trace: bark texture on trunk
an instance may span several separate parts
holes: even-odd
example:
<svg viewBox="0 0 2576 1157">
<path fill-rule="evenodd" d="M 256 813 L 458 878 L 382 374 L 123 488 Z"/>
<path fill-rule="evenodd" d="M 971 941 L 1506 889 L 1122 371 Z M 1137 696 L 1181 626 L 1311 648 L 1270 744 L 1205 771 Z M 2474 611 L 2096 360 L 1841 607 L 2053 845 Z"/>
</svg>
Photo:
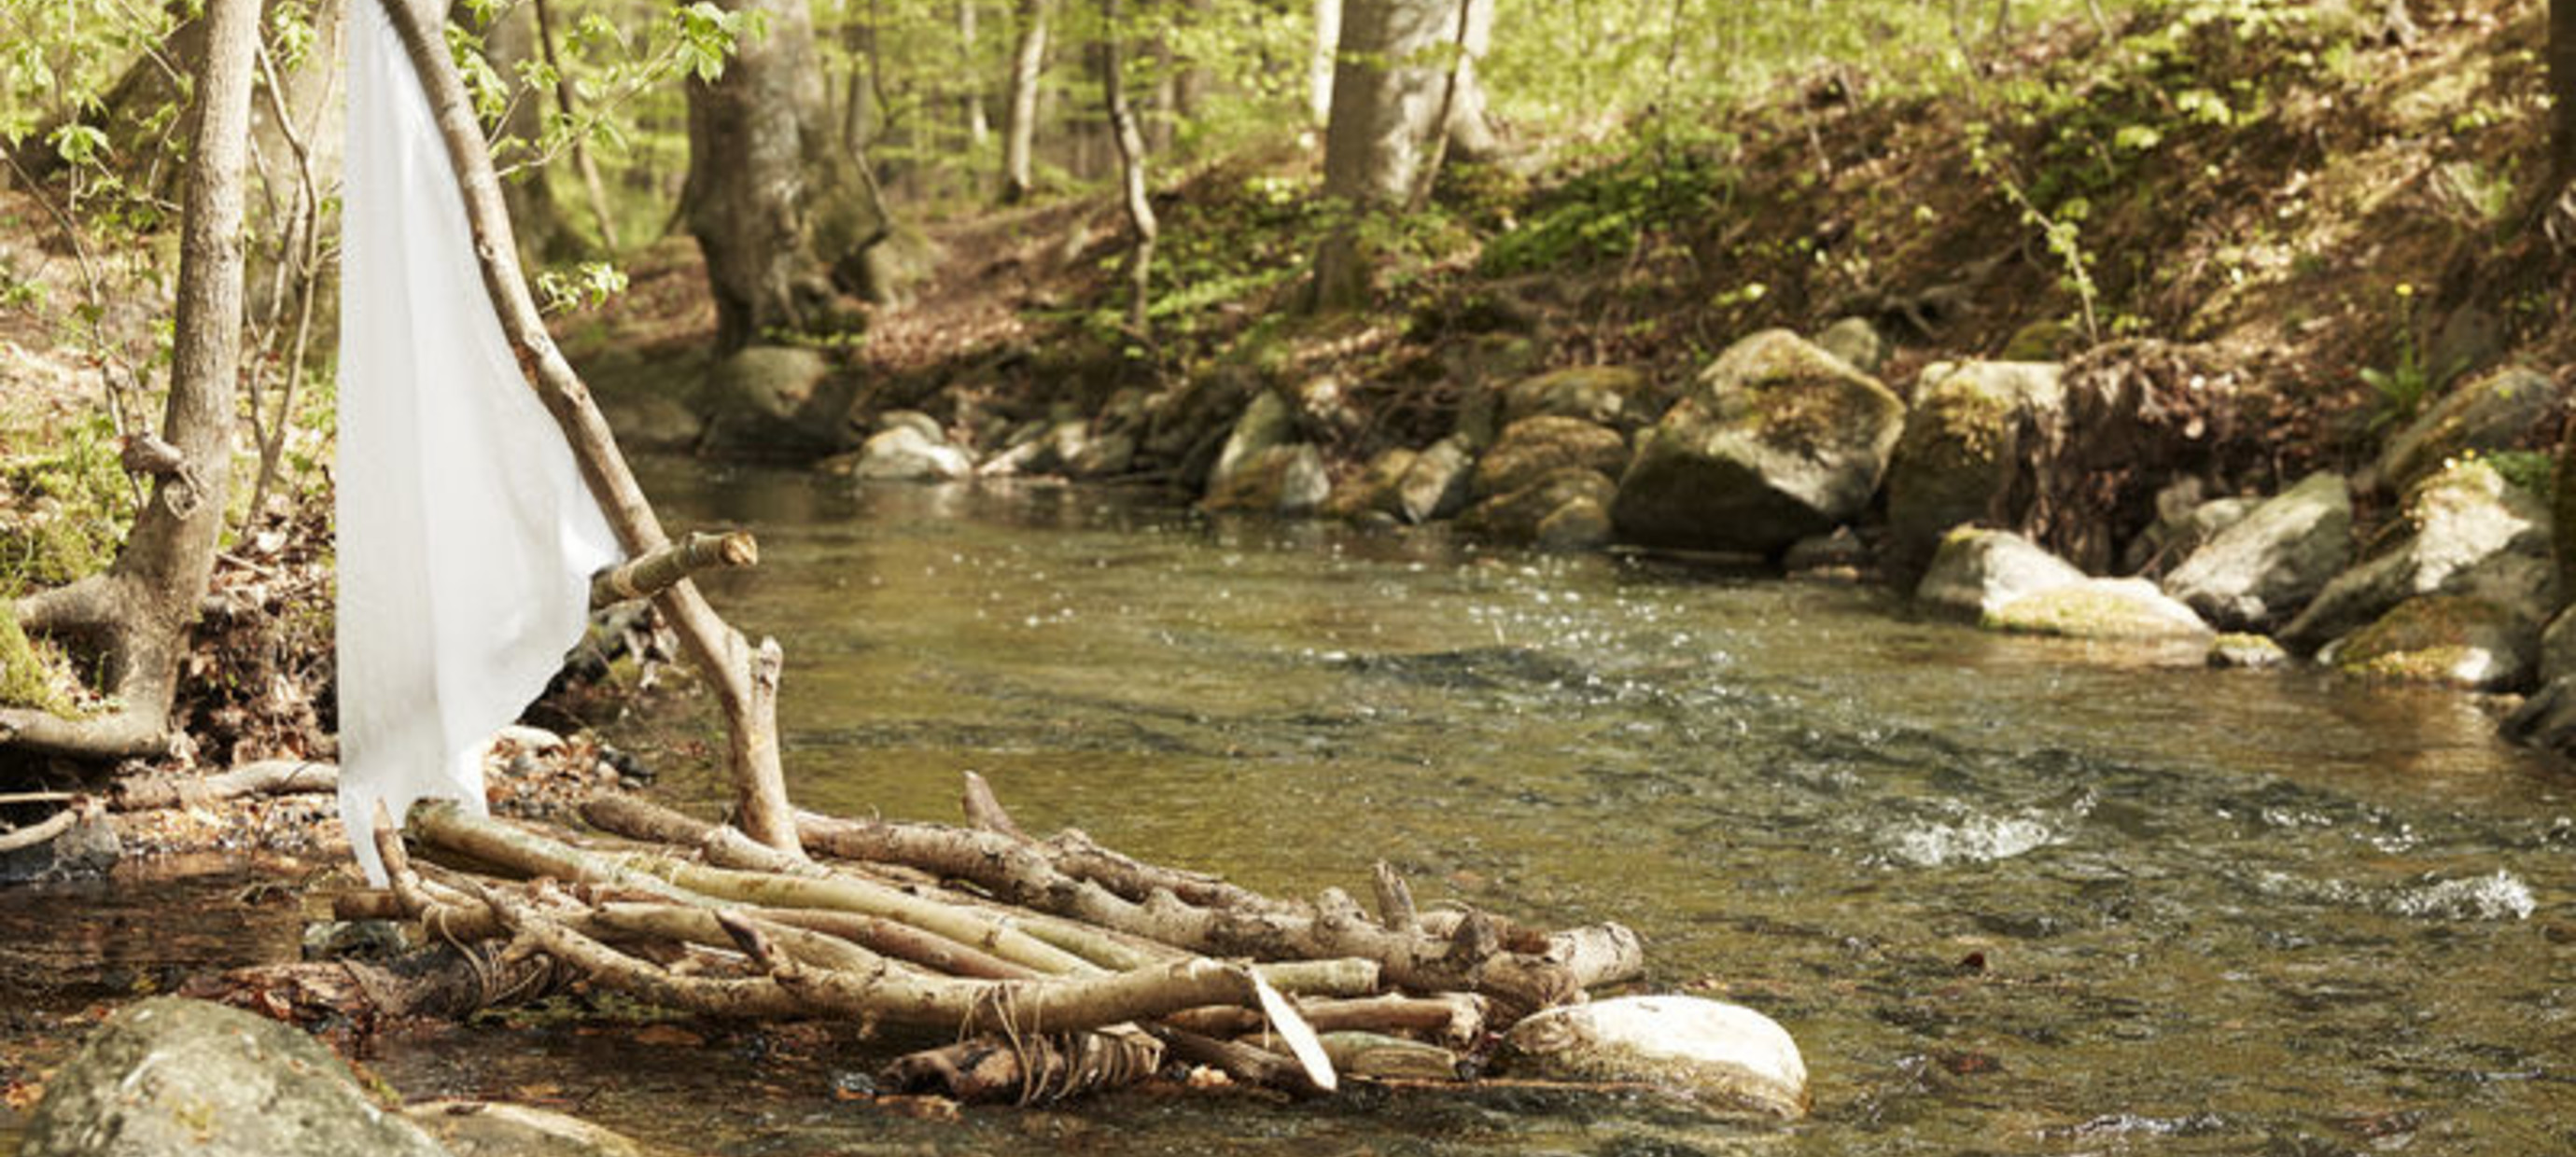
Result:
<svg viewBox="0 0 2576 1157">
<path fill-rule="evenodd" d="M 688 81 L 691 198 L 687 221 L 704 254 L 717 311 L 719 353 L 730 353 L 771 332 L 822 332 L 834 328 L 834 289 L 855 290 L 865 282 L 864 251 L 885 237 L 887 223 L 883 209 L 860 176 L 857 159 L 836 139 L 806 0 L 724 0 L 724 8 L 765 16 L 766 35 L 747 39 L 717 81 Z"/>
<path fill-rule="evenodd" d="M 1430 142 L 1443 131 L 1461 156 L 1490 148 L 1491 132 L 1485 124 L 1484 101 L 1474 64 L 1490 35 L 1490 4 L 1477 4 L 1463 15 L 1459 7 L 1475 0 L 1352 0 L 1343 14 L 1338 62 L 1333 77 L 1325 160 L 1325 194 L 1358 205 L 1402 204 L 1416 185 Z M 1455 54 L 1447 50 L 1463 42 L 1464 52 Z M 1436 123 L 1445 111 L 1449 125 Z"/>
</svg>

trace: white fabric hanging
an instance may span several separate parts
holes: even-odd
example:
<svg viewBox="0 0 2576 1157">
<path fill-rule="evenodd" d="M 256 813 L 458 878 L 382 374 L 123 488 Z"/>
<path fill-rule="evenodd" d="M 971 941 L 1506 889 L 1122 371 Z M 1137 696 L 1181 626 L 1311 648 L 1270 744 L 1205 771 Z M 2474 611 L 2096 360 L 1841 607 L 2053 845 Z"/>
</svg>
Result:
<svg viewBox="0 0 2576 1157">
<path fill-rule="evenodd" d="M 611 533 L 554 421 L 521 374 L 480 277 L 462 199 L 423 88 L 378 0 L 351 4 L 339 374 L 337 671 L 341 745 L 340 808 L 358 858 L 372 882 L 385 882 L 369 833 L 378 800 L 399 820 L 415 799 L 449 796 L 479 815 L 485 809 L 480 749 L 539 693 L 585 628 L 589 574 L 619 557 Z"/>
</svg>

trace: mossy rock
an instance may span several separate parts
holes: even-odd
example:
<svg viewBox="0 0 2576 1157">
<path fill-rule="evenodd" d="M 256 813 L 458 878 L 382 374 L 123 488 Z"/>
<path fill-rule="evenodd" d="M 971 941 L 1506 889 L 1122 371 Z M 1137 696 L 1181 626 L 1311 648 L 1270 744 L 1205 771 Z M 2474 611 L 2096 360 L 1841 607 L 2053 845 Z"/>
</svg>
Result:
<svg viewBox="0 0 2576 1157">
<path fill-rule="evenodd" d="M 1769 330 L 1741 340 L 1708 366 L 1691 392 L 1642 438 L 1611 509 L 1620 533 L 1637 541 L 1658 545 L 1776 554 L 1801 539 L 1852 520 L 1864 510 L 1877 489 L 1903 422 L 1904 404 L 1883 385 L 1786 330 Z"/>
<path fill-rule="evenodd" d="M 1975 362 L 1962 365 L 1934 364 L 1920 375 L 1916 401 L 1893 452 L 1886 482 L 1891 561 L 1904 570 L 1919 569 L 1930 557 L 1945 532 L 1961 523 L 2010 521 L 2002 507 L 2020 463 L 2020 431 L 2026 415 L 2054 415 L 2063 405 L 2062 368 L 2048 363 Z"/>
<path fill-rule="evenodd" d="M 2096 579 L 2077 584 L 2043 591 L 2021 597 L 1985 615 L 1982 622 L 1988 629 L 2089 640 L 2145 640 L 2182 638 L 2209 634 L 2208 628 L 2188 608 L 2164 595 L 2151 583 L 2138 579 Z"/>
<path fill-rule="evenodd" d="M 1642 404 L 1648 386 L 1646 375 L 1636 368 L 1621 366 L 1587 366 L 1559 370 L 1514 382 L 1503 394 L 1503 418 L 1507 426 L 1540 416 L 1554 416 L 1631 430 L 1652 419 Z"/>
<path fill-rule="evenodd" d="M 1507 541 L 1529 543 L 1545 541 L 1554 546 L 1594 545 L 1607 539 L 1605 527 L 1600 538 L 1593 540 L 1583 522 L 1588 516 L 1580 511 L 1550 525 L 1550 521 L 1577 503 L 1588 504 L 1606 513 L 1617 487 L 1605 474 L 1582 466 L 1561 467 L 1520 488 L 1479 502 L 1461 517 L 1460 526 L 1467 531 Z"/>
<path fill-rule="evenodd" d="M 2538 665 L 2539 640 L 2526 619 L 2508 608 L 2480 598 L 2452 595 L 2429 595 L 2406 600 L 2375 622 L 2332 645 L 2331 661 L 2339 671 L 2368 677 L 2441 684 L 2472 689 L 2499 689 L 2527 683 Z"/>
<path fill-rule="evenodd" d="M 1518 490 L 1564 467 L 1583 467 L 1612 477 L 1625 468 L 1629 455 L 1628 445 L 1617 431 L 1583 418 L 1545 415 L 1518 420 L 1511 425 L 1475 466 L 1471 494 L 1480 499 Z"/>
<path fill-rule="evenodd" d="M 1372 512 L 1400 516 L 1401 505 L 1398 490 L 1405 476 L 1413 467 L 1420 455 L 1416 450 L 1398 447 L 1386 450 L 1371 460 L 1360 473 L 1338 484 L 1322 507 L 1324 516 L 1347 520 Z"/>
<path fill-rule="evenodd" d="M 2207 661 L 2209 667 L 2227 669 L 2267 669 L 2282 666 L 2289 661 L 2288 652 L 2268 636 L 2248 633 L 2222 633 L 2211 640 Z"/>
</svg>

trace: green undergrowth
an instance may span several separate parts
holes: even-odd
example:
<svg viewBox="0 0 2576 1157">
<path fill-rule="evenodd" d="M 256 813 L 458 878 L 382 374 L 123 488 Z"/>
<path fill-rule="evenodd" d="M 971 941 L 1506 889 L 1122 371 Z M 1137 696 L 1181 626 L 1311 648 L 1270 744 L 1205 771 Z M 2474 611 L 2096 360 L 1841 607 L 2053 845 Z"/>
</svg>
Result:
<svg viewBox="0 0 2576 1157">
<path fill-rule="evenodd" d="M 134 514 L 134 487 L 120 468 L 107 418 L 98 415 L 77 424 L 43 451 L 0 459 L 0 598 L 14 597 L 32 588 L 59 585 L 104 568 L 113 557 L 123 530 Z"/>
</svg>

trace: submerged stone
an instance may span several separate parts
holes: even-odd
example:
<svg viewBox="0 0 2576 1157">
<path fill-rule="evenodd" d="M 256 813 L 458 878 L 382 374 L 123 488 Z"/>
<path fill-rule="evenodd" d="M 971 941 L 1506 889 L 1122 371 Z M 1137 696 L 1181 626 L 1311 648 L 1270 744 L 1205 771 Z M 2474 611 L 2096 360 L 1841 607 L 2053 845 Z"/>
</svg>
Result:
<svg viewBox="0 0 2576 1157">
<path fill-rule="evenodd" d="M 1795 1042 L 1777 1022 L 1749 1008 L 1693 997 L 1637 995 L 1548 1009 L 1519 1021 L 1505 1036 L 1501 1064 L 1513 1074 L 1566 1080 L 1645 1083 L 1670 1088 L 1712 1106 L 1748 1111 L 1787 1120 L 1803 1117 L 1810 1104 L 1806 1066 Z"/>
<path fill-rule="evenodd" d="M 406 1106 L 401 1113 L 436 1138 L 453 1157 L 642 1157 L 643 1150 L 632 1140 L 605 1127 L 567 1115 L 529 1106 L 497 1102 L 433 1101 Z"/>
</svg>

